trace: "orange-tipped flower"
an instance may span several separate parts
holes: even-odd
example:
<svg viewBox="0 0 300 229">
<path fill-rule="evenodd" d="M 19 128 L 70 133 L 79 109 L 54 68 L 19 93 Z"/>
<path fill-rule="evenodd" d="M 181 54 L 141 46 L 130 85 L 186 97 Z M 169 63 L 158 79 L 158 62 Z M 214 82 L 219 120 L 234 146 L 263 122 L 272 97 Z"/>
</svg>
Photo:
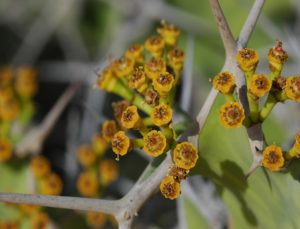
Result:
<svg viewBox="0 0 300 229">
<path fill-rule="evenodd" d="M 112 71 L 112 67 L 110 66 L 106 67 L 98 76 L 97 82 L 97 86 L 101 89 L 105 91 L 112 92 L 117 82 L 117 80 L 114 76 Z"/>
<path fill-rule="evenodd" d="M 148 78 L 153 79 L 160 74 L 166 72 L 166 63 L 163 59 L 159 58 L 154 58 L 154 57 L 149 60 L 149 61 L 145 66 L 145 72 Z"/>
<path fill-rule="evenodd" d="M 61 179 L 58 175 L 54 173 L 51 173 L 42 178 L 40 185 L 40 190 L 42 194 L 49 195 L 57 195 L 61 194 L 63 188 L 63 184 Z"/>
<path fill-rule="evenodd" d="M 9 139 L 1 138 L 0 139 L 0 162 L 4 162 L 9 160 L 10 159 L 11 159 L 13 151 L 12 150 L 12 145 Z"/>
<path fill-rule="evenodd" d="M 171 176 L 166 176 L 161 182 L 160 186 L 160 190 L 163 196 L 166 198 L 173 200 L 179 197 L 180 193 L 181 193 L 180 184 Z"/>
<path fill-rule="evenodd" d="M 174 178 L 177 182 L 181 182 L 182 180 L 186 179 L 189 173 L 189 170 L 184 169 L 179 167 L 175 165 L 173 165 L 170 169 L 169 173 L 168 174 Z"/>
<path fill-rule="evenodd" d="M 95 134 L 92 139 L 92 148 L 94 152 L 95 152 L 97 156 L 98 155 L 102 156 L 105 152 L 107 149 L 109 145 L 102 135 L 103 134 Z"/>
<path fill-rule="evenodd" d="M 124 112 L 122 113 L 121 122 L 122 127 L 127 128 L 125 129 L 137 128 L 139 126 L 140 122 L 140 117 L 138 113 L 138 110 L 136 106 L 132 105 L 133 106 L 128 106 Z"/>
<path fill-rule="evenodd" d="M 183 51 L 179 49 L 176 48 L 172 50 L 168 53 L 168 60 L 169 64 L 174 70 L 174 71 L 178 73 L 182 70 L 184 62 L 185 55 Z"/>
<path fill-rule="evenodd" d="M 134 44 L 126 51 L 125 56 L 125 57 L 131 59 L 135 62 L 140 64 L 144 62 L 144 58 L 143 53 L 144 47 L 142 45 L 138 44 Z"/>
<path fill-rule="evenodd" d="M 151 117 L 155 125 L 159 126 L 163 126 L 166 125 L 170 123 L 172 119 L 172 110 L 170 106 L 166 104 L 161 104 L 154 107 L 152 113 L 151 112 Z"/>
<path fill-rule="evenodd" d="M 280 147 L 279 147 L 275 145 L 271 145 L 267 147 L 266 147 L 263 152 L 262 165 L 263 166 L 268 169 L 272 171 L 278 171 L 284 164 L 284 160 L 283 153 Z"/>
<path fill-rule="evenodd" d="M 80 174 L 77 181 L 77 188 L 79 192 L 82 196 L 91 197 L 93 197 L 97 195 L 99 187 L 96 174 L 95 174 L 91 172 L 84 172 Z"/>
<path fill-rule="evenodd" d="M 300 76 L 291 76 L 287 79 L 286 84 L 285 91 L 288 98 L 295 101 L 300 102 Z"/>
<path fill-rule="evenodd" d="M 102 161 L 101 161 L 99 165 L 99 168 L 100 180 L 103 185 L 108 185 L 117 179 L 119 175 L 119 167 L 117 163 L 114 160 L 110 159 L 106 159 Z"/>
<path fill-rule="evenodd" d="M 174 25 L 173 24 L 169 24 L 165 21 L 161 21 L 162 27 L 157 29 L 157 31 L 163 38 L 166 45 L 173 47 L 176 43 L 177 39 L 180 34 L 180 30 Z"/>
<path fill-rule="evenodd" d="M 47 214 L 42 212 L 39 212 L 35 214 L 31 219 L 31 228 L 34 229 L 47 229 L 49 224 L 49 218 Z"/>
<path fill-rule="evenodd" d="M 15 99 L 11 98 L 7 100 L 1 102 L 0 107 L 0 118 L 4 121 L 12 121 L 16 119 L 20 109 L 19 110 L 19 105 L 17 101 Z"/>
<path fill-rule="evenodd" d="M 102 228 L 106 222 L 107 220 L 107 216 L 105 214 L 98 212 L 92 212 L 90 211 L 86 213 L 86 217 L 87 223 L 88 225 L 94 228 Z"/>
<path fill-rule="evenodd" d="M 254 74 L 252 78 L 251 79 L 250 87 L 249 90 L 254 96 L 261 97 L 263 96 L 271 89 L 272 83 L 268 76 L 267 76 L 263 74 Z"/>
<path fill-rule="evenodd" d="M 257 65 L 259 61 L 259 56 L 257 52 L 253 49 L 249 48 L 244 48 L 240 50 L 237 55 L 237 61 L 239 66 L 242 71 L 247 72 L 251 71 L 255 71 Z"/>
<path fill-rule="evenodd" d="M 245 117 L 244 112 L 244 110 L 240 104 L 236 102 L 228 102 L 222 106 L 220 110 L 220 120 L 222 125 L 226 128 L 236 128 L 240 127 Z"/>
<path fill-rule="evenodd" d="M 90 146 L 86 145 L 82 145 L 78 148 L 77 153 L 77 157 L 81 165 L 87 167 L 92 166 L 96 161 L 96 154 Z"/>
<path fill-rule="evenodd" d="M 177 144 L 173 151 L 173 159 L 176 165 L 177 166 L 184 169 L 188 170 L 194 167 L 195 166 L 198 159 L 198 153 L 195 147 L 190 143 L 186 142 L 182 142 L 182 143 Z"/>
<path fill-rule="evenodd" d="M 47 158 L 43 157 L 45 156 L 37 155 L 39 156 L 35 156 L 31 161 L 31 169 L 32 171 L 35 176 L 40 178 L 45 176 L 45 175 L 49 174 L 51 170 L 50 163 Z"/>
<path fill-rule="evenodd" d="M 174 79 L 173 75 L 167 72 L 166 73 L 160 74 L 154 78 L 152 83 L 154 87 L 154 88 L 161 96 L 165 96 L 169 93 L 172 88 L 174 83 Z"/>
<path fill-rule="evenodd" d="M 113 64 L 113 71 L 116 75 L 117 77 L 122 78 L 129 78 L 133 70 L 134 66 L 134 61 L 131 59 L 124 57 L 120 59 L 115 61 Z"/>
<path fill-rule="evenodd" d="M 149 51 L 154 57 L 162 57 L 163 52 L 165 43 L 164 42 L 163 38 L 160 36 L 153 36 L 149 38 L 148 38 L 145 43 L 145 49 Z"/>
<path fill-rule="evenodd" d="M 148 154 L 151 156 L 157 157 L 163 153 L 166 147 L 166 138 L 160 131 L 152 130 L 145 135 L 143 139 L 144 141 L 143 150 Z"/>
<path fill-rule="evenodd" d="M 268 53 L 267 58 L 269 61 L 269 67 L 271 72 L 279 72 L 282 70 L 284 62 L 285 62 L 288 60 L 288 56 L 285 50 L 283 50 L 281 41 L 278 41 L 275 47 L 271 48 Z"/>
<path fill-rule="evenodd" d="M 104 138 L 107 142 L 110 142 L 115 133 L 118 131 L 116 122 L 113 120 L 109 120 L 105 121 L 102 125 L 102 134 Z"/>
<path fill-rule="evenodd" d="M 17 94 L 22 97 L 29 98 L 35 95 L 38 89 L 37 75 L 38 75 L 36 70 L 34 68 L 28 67 L 22 67 L 18 69 L 16 73 L 16 77 L 15 86 Z"/>
<path fill-rule="evenodd" d="M 236 83 L 235 78 L 232 73 L 228 72 L 221 72 L 215 76 L 213 80 L 213 87 L 219 91 L 220 92 L 224 94 L 229 94 L 233 93 L 234 89 L 235 89 Z"/>
<path fill-rule="evenodd" d="M 112 149 L 115 154 L 123 156 L 126 155 L 129 149 L 130 145 L 130 139 L 126 136 L 124 131 L 118 131 L 114 136 L 111 142 L 112 146 Z"/>
<path fill-rule="evenodd" d="M 131 88 L 135 89 L 141 93 L 142 93 L 147 89 L 148 85 L 146 80 L 146 76 L 144 71 L 142 67 L 139 67 L 135 69 L 131 76 L 128 84 Z"/>
</svg>

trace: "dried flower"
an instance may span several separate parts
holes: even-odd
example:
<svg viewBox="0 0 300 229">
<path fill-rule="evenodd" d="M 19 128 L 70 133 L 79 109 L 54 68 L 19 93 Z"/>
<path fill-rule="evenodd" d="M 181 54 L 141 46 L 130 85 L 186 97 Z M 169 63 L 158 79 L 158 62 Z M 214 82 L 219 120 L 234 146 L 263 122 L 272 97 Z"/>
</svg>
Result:
<svg viewBox="0 0 300 229">
<path fill-rule="evenodd" d="M 161 182 L 160 186 L 160 190 L 163 196 L 166 198 L 173 200 L 179 197 L 179 196 L 181 192 L 180 188 L 180 184 L 171 176 L 166 176 Z"/>
<path fill-rule="evenodd" d="M 170 169 L 169 173 L 168 174 L 174 178 L 177 182 L 181 182 L 182 180 L 186 179 L 189 173 L 189 170 L 184 169 L 179 167 L 175 165 L 173 165 Z"/>
<path fill-rule="evenodd" d="M 245 117 L 244 112 L 244 110 L 239 103 L 235 102 L 228 102 L 222 106 L 220 110 L 220 120 L 222 125 L 227 128 L 236 128 L 240 127 Z"/>
<path fill-rule="evenodd" d="M 158 98 L 158 94 L 155 90 L 151 89 L 148 89 L 145 93 L 145 102 L 150 105 L 153 106 L 156 104 Z"/>
<path fill-rule="evenodd" d="M 235 79 L 232 73 L 228 72 L 221 72 L 215 76 L 213 80 L 213 87 L 218 90 L 222 93 L 225 94 L 229 94 L 233 93 L 234 89 L 235 89 L 236 83 Z"/>
<path fill-rule="evenodd" d="M 152 130 L 145 135 L 143 139 L 144 141 L 143 150 L 148 154 L 151 156 L 157 157 L 163 153 L 166 147 L 166 139 L 165 137 L 160 131 Z"/>
<path fill-rule="evenodd" d="M 173 151 L 173 159 L 176 165 L 177 166 L 184 169 L 188 170 L 194 167 L 195 166 L 198 159 L 198 153 L 195 147 L 190 143 L 186 142 L 182 142 L 182 143 L 177 144 Z"/>
<path fill-rule="evenodd" d="M 154 107 L 152 112 L 151 115 L 152 120 L 155 125 L 160 126 L 166 125 L 171 122 L 172 118 L 172 110 L 170 106 L 166 104 L 161 104 Z"/>
<path fill-rule="evenodd" d="M 264 96 L 271 88 L 272 84 L 271 80 L 266 75 L 262 74 L 254 74 L 251 80 L 249 91 L 255 96 L 260 97 Z"/>
<path fill-rule="evenodd" d="M 263 166 L 268 169 L 272 171 L 278 171 L 284 164 L 284 159 L 283 154 L 281 148 L 275 145 L 270 145 L 265 148 L 263 152 L 262 165 Z"/>
</svg>

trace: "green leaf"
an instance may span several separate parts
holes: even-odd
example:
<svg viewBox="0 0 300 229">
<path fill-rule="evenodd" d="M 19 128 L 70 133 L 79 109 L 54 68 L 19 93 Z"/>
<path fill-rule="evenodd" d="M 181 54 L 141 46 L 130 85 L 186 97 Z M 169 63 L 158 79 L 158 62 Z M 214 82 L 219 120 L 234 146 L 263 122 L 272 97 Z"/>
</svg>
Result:
<svg viewBox="0 0 300 229">
<path fill-rule="evenodd" d="M 225 129 L 220 124 L 218 115 L 219 107 L 225 102 L 219 96 L 210 114 L 199 140 L 200 154 L 199 162 L 194 172 L 210 178 L 216 185 L 218 191 L 229 211 L 229 223 L 231 228 L 282 228 L 286 229 L 291 228 L 296 228 L 300 223 L 300 218 L 297 216 L 300 209 L 300 201 L 297 195 L 300 191 L 300 186 L 299 181 L 300 175 L 299 162 L 294 161 L 287 172 L 271 172 L 259 167 L 246 181 L 244 176 L 251 164 L 252 158 L 245 128 L 233 129 Z M 275 136 L 277 131 L 281 135 L 282 129 L 273 130 L 273 135 L 271 139 L 276 139 L 281 140 Z M 269 123 L 264 128 L 275 127 Z"/>
</svg>

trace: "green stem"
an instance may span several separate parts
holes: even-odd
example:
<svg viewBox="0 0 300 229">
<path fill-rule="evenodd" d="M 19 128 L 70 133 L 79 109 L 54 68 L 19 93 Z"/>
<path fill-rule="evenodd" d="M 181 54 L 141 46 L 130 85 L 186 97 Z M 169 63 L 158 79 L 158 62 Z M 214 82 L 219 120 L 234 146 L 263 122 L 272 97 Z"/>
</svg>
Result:
<svg viewBox="0 0 300 229">
<path fill-rule="evenodd" d="M 134 148 L 142 148 L 144 144 L 143 138 L 134 138 L 136 139 L 131 139 L 131 142 Z"/>
<path fill-rule="evenodd" d="M 11 126 L 11 122 L 7 121 L 2 121 L 0 124 L 0 136 L 3 137 L 8 137 L 10 134 Z"/>
<path fill-rule="evenodd" d="M 148 115 L 150 115 L 152 113 L 152 109 L 153 109 L 150 105 L 146 103 L 143 97 L 138 94 L 135 94 L 132 99 L 132 103 L 137 106 L 137 107 Z"/>
<path fill-rule="evenodd" d="M 143 125 L 147 126 L 151 126 L 154 125 L 153 121 L 151 117 L 147 117 L 142 120 Z"/>
<path fill-rule="evenodd" d="M 166 138 L 171 141 L 173 140 L 173 130 L 167 126 L 163 126 L 162 128 L 161 126 L 161 129 Z"/>
<path fill-rule="evenodd" d="M 279 71 L 274 71 L 270 72 L 270 79 L 273 81 L 276 77 L 280 76 L 281 72 L 281 70 Z"/>
<path fill-rule="evenodd" d="M 268 116 L 274 107 L 277 103 L 278 101 L 274 95 L 273 93 L 269 93 L 269 94 L 263 108 L 262 109 L 259 115 L 259 119 L 261 122 L 265 120 Z"/>
<path fill-rule="evenodd" d="M 295 157 L 297 156 L 297 154 L 293 146 L 288 152 L 284 155 L 286 160 L 290 160 Z"/>
<path fill-rule="evenodd" d="M 231 102 L 236 102 L 236 100 L 233 95 L 233 93 L 229 94 L 224 94 L 226 101 Z"/>
<path fill-rule="evenodd" d="M 254 96 L 248 91 L 247 94 L 249 105 L 250 112 L 250 116 L 251 120 L 255 123 L 257 123 L 259 119 L 259 102 L 258 98 Z"/>
</svg>

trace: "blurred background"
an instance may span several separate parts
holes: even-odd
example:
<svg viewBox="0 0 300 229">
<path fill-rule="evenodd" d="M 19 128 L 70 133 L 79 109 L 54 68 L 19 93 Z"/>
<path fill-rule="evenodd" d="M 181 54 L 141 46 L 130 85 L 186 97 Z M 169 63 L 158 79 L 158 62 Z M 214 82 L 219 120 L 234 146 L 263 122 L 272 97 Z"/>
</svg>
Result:
<svg viewBox="0 0 300 229">
<path fill-rule="evenodd" d="M 174 24 L 183 31 L 178 45 L 186 51 L 186 62 L 183 81 L 186 91 L 182 95 L 185 110 L 195 117 L 211 87 L 209 80 L 221 69 L 224 59 L 224 49 L 208 1 L 184 0 L 61 0 L 0 0 L 0 66 L 18 66 L 25 65 L 32 66 L 38 70 L 39 80 L 39 90 L 34 100 L 38 109 L 32 123 L 40 123 L 70 83 L 82 82 L 80 88 L 57 122 L 44 144 L 41 153 L 50 160 L 53 170 L 61 176 L 64 184 L 63 195 L 78 196 L 76 189 L 76 180 L 81 169 L 76 158 L 76 149 L 81 144 L 88 143 L 105 119 L 112 117 L 111 103 L 118 98 L 93 88 L 98 72 L 113 58 L 118 58 L 132 43 L 144 41 L 149 35 L 153 34 L 162 19 Z M 265 56 L 269 48 L 275 45 L 276 40 L 282 40 L 290 58 L 283 71 L 284 75 L 300 74 L 300 1 L 296 0 L 283 1 L 279 0 L 267 1 L 248 46 L 257 49 L 261 57 Z M 182 228 L 182 202 L 164 200 L 159 193 L 143 207 L 135 223 L 135 228 Z M 108 187 L 103 195 L 107 198 L 120 198 L 130 189 L 148 163 L 149 159 L 138 154 L 130 154 L 120 162 L 120 178 Z M 214 214 L 217 225 L 224 225 L 226 213 L 221 202 L 214 194 L 214 185 L 195 177 L 190 179 L 193 190 L 182 191 L 193 197 L 193 201 L 204 202 L 207 207 L 205 215 Z M 235 36 L 237 37 L 254 0 L 220 0 L 222 7 Z M 279 128 L 284 128 L 287 133 L 286 139 L 290 139 L 299 129 L 299 105 L 291 102 L 289 110 L 280 106 L 275 109 L 274 118 L 280 117 L 282 121 L 278 123 Z M 49 209 L 51 216 L 55 218 L 55 223 L 58 228 L 89 228 L 82 216 L 69 211 Z M 259 69 L 264 73 L 268 70 L 266 59 L 260 61 Z M 114 155 L 109 151 L 105 157 L 114 159 Z M 114 225 L 106 223 L 102 228 L 110 228 Z M 0 214 L 6 210 L 1 207 Z M 203 183 L 201 191 L 198 187 Z"/>
</svg>

